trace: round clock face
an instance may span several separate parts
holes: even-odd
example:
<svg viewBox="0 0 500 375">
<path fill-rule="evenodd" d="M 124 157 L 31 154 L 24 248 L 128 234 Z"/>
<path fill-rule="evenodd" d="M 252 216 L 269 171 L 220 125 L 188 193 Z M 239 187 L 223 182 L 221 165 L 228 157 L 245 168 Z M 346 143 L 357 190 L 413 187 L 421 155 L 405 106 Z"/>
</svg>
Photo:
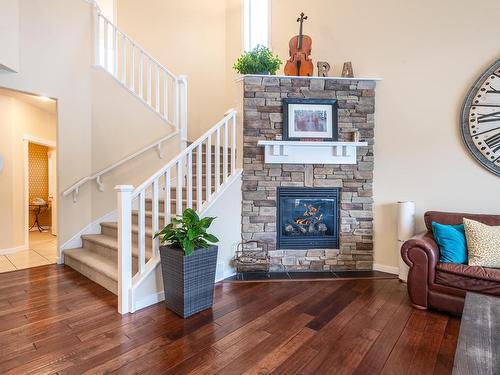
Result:
<svg viewBox="0 0 500 375">
<path fill-rule="evenodd" d="M 498 60 L 478 79 L 467 95 L 462 112 L 462 136 L 467 147 L 471 153 L 485 168 L 499 176 L 500 176 L 500 60 Z"/>
</svg>

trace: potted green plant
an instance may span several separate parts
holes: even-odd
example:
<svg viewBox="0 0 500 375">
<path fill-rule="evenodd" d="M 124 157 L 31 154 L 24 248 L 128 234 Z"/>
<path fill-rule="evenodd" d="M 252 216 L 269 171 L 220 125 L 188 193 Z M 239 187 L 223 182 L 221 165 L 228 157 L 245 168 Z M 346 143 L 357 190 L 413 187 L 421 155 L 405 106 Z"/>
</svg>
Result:
<svg viewBox="0 0 500 375">
<path fill-rule="evenodd" d="M 252 50 L 241 55 L 236 62 L 233 67 L 239 74 L 262 74 L 269 75 L 267 74 L 275 75 L 282 63 L 282 62 L 278 56 L 274 56 L 270 50 L 266 47 L 259 45 Z"/>
<path fill-rule="evenodd" d="M 215 244 L 220 240 L 213 235 L 206 232 L 215 218 L 211 217 L 200 218 L 194 210 L 188 208 L 184 210 L 182 216 L 178 216 L 169 224 L 156 234 L 154 238 L 159 237 L 162 244 L 160 248 L 161 266 L 163 278 L 166 307 L 185 318 L 213 306 L 213 297 L 218 248 Z"/>
</svg>

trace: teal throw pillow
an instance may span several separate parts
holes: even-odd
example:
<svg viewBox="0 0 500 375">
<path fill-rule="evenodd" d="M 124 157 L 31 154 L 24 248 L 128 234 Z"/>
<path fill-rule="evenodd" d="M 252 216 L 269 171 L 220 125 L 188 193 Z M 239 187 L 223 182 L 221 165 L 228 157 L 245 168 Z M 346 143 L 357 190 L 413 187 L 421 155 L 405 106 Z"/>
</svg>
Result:
<svg viewBox="0 0 500 375">
<path fill-rule="evenodd" d="M 432 222 L 432 227 L 434 238 L 440 249 L 440 257 L 439 261 L 443 263 L 450 263 L 467 264 L 468 260 L 468 256 L 465 235 L 464 224 L 454 225 L 448 225 L 440 224 L 436 222 Z"/>
</svg>

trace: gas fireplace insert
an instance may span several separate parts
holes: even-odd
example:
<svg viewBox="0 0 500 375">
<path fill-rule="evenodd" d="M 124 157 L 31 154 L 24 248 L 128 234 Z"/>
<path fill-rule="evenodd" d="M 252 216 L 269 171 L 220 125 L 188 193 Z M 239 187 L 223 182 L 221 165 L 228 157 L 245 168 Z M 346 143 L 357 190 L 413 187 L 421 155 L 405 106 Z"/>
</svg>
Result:
<svg viewBox="0 0 500 375">
<path fill-rule="evenodd" d="M 277 249 L 310 249 L 314 248 L 335 249 L 339 247 L 339 220 L 340 188 L 279 187 L 277 191 Z"/>
</svg>

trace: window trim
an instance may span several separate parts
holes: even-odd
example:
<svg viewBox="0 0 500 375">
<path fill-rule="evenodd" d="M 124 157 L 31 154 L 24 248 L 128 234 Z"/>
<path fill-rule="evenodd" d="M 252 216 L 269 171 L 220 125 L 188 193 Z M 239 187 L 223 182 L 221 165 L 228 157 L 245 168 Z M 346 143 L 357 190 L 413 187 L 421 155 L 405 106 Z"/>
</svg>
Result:
<svg viewBox="0 0 500 375">
<path fill-rule="evenodd" d="M 250 2 L 255 0 L 244 0 L 242 10 L 242 26 L 243 30 L 242 35 L 242 48 L 244 52 L 250 50 L 251 40 L 250 41 L 251 29 L 251 25 L 250 20 L 251 16 L 250 11 Z M 267 48 L 272 49 L 272 0 L 256 0 L 259 1 L 266 1 L 268 9 L 267 32 Z"/>
</svg>

